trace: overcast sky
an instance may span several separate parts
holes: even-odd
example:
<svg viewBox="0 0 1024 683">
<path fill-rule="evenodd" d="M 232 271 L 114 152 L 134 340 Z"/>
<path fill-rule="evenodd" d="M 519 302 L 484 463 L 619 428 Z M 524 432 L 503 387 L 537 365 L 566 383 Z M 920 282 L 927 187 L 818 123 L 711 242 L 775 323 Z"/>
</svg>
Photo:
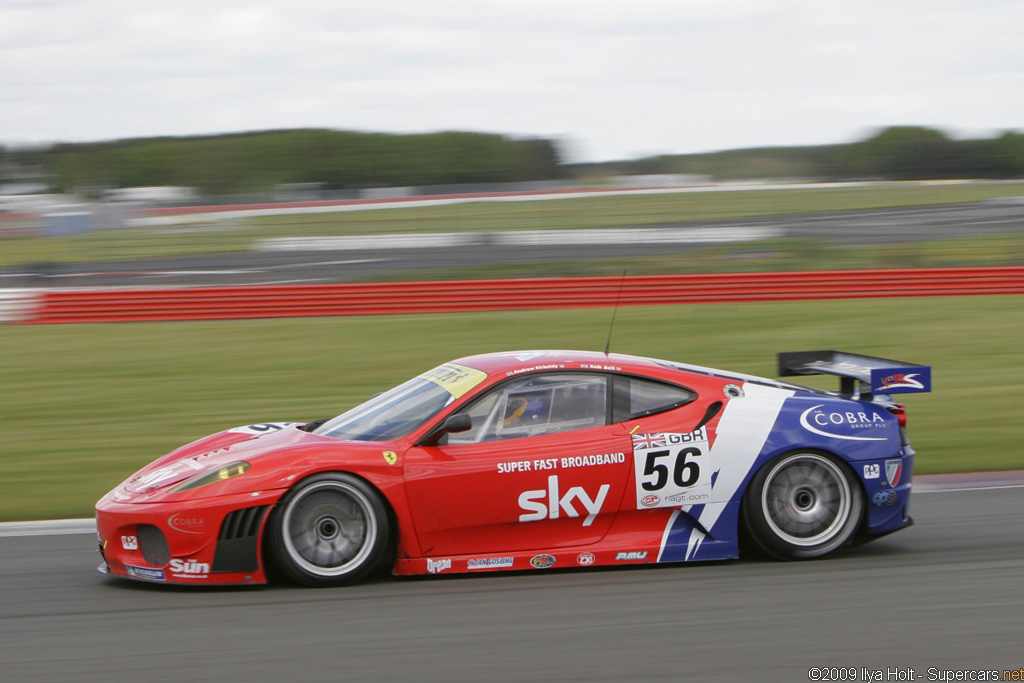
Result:
<svg viewBox="0 0 1024 683">
<path fill-rule="evenodd" d="M 0 0 L 0 143 L 12 144 L 307 127 L 404 133 L 446 130 L 466 130 L 557 138 L 571 160 L 588 161 L 747 147 L 850 142 L 888 125 L 928 125 L 958 137 L 982 137 L 1007 129 L 1024 130 L 1024 0 L 655 0 L 245 0 Z"/>
</svg>

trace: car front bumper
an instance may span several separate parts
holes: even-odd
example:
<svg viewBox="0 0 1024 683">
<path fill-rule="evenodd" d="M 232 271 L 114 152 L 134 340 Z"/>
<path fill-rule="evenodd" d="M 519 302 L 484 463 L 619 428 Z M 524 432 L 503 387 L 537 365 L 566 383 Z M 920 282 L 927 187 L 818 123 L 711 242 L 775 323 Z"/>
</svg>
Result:
<svg viewBox="0 0 1024 683">
<path fill-rule="evenodd" d="M 103 559 L 100 571 L 116 576 L 151 582 L 202 585 L 235 584 L 261 584 L 267 581 L 260 557 L 262 532 L 273 505 L 280 496 L 280 490 L 195 500 L 184 503 L 116 503 L 114 491 L 96 505 L 96 518 L 100 552 Z"/>
</svg>

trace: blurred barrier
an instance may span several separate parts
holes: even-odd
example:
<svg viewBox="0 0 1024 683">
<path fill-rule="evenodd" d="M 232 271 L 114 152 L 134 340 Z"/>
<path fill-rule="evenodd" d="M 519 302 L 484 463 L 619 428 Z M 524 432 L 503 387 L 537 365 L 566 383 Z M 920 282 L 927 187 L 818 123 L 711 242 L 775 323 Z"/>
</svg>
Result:
<svg viewBox="0 0 1024 683">
<path fill-rule="evenodd" d="M 402 248 L 484 247 L 500 248 L 504 246 L 589 245 L 706 244 L 719 244 L 772 239 L 786 236 L 782 229 L 774 227 L 717 226 L 702 228 L 614 228 L 547 230 L 518 230 L 510 231 L 352 235 L 346 236 L 286 237 L 258 239 L 253 246 L 254 251 L 289 251 L 296 252 L 362 250 Z"/>
<path fill-rule="evenodd" d="M 0 209 L 0 238 L 28 237 L 37 233 L 42 220 L 41 215 L 34 213 L 5 213 Z"/>
<path fill-rule="evenodd" d="M 456 312 L 519 309 L 550 309 L 588 307 L 773 301 L 858 298 L 1009 294 L 1024 294 L 1024 267 L 996 267 L 692 275 L 560 278 L 314 285 L 249 286 L 170 289 L 111 290 L 69 290 L 44 292 L 35 311 L 25 312 L 25 299 L 16 300 L 20 317 L 9 321 L 34 324 L 287 317 Z"/>
</svg>

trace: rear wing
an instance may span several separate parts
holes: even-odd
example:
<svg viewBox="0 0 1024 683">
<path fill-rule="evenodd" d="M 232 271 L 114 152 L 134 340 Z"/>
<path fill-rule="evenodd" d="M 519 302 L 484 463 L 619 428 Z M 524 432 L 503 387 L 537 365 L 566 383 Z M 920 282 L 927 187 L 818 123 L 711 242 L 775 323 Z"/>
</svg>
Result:
<svg viewBox="0 0 1024 683">
<path fill-rule="evenodd" d="M 931 367 L 894 360 L 829 350 L 819 351 L 785 352 L 778 354 L 779 376 L 788 376 L 819 374 L 830 374 L 841 378 L 840 393 L 846 396 L 858 395 L 862 398 L 869 398 L 873 394 L 920 393 L 931 391 Z"/>
</svg>

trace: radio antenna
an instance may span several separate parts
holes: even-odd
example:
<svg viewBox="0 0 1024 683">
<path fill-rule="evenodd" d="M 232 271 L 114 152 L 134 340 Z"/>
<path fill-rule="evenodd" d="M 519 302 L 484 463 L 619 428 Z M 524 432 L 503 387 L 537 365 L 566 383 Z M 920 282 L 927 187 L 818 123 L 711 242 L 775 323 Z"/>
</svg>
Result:
<svg viewBox="0 0 1024 683">
<path fill-rule="evenodd" d="M 622 276 L 619 289 L 614 308 L 605 348 L 604 353 L 607 357 L 609 355 L 611 340 L 618 308 L 620 304 L 625 283 L 626 275 L 627 270 L 623 270 Z"/>
</svg>

